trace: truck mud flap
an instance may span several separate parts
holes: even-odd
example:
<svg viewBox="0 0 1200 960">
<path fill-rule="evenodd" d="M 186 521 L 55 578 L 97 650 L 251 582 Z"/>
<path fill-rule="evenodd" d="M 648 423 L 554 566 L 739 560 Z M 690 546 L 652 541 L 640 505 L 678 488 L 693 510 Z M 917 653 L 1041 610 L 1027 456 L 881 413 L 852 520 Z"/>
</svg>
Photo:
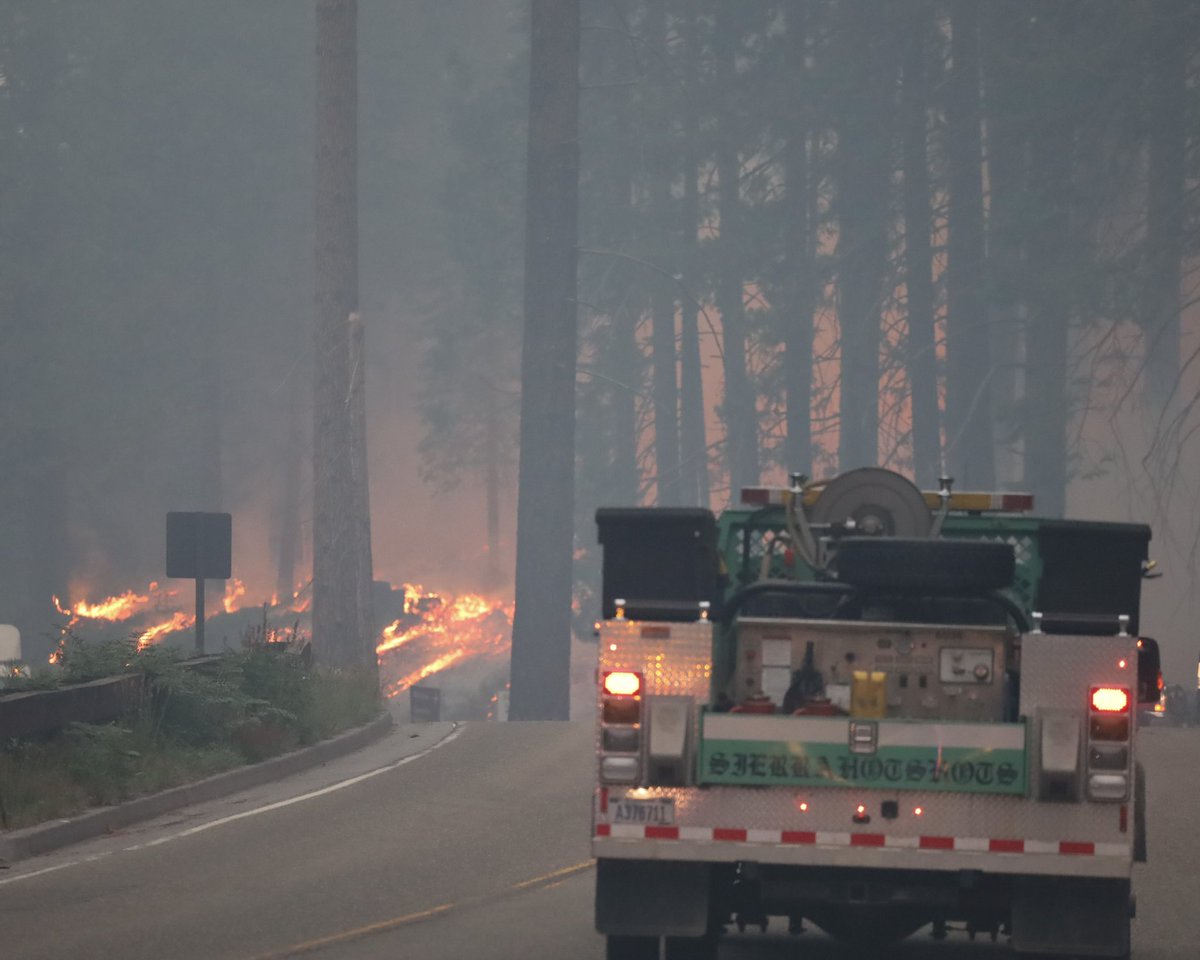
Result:
<svg viewBox="0 0 1200 960">
<path fill-rule="evenodd" d="M 614 859 L 600 859 L 597 863 L 595 914 L 597 932 L 608 935 L 699 937 L 707 932 L 710 911 L 711 869 L 707 864 Z"/>
<path fill-rule="evenodd" d="M 1021 877 L 1015 882 L 1012 909 L 1012 947 L 1019 954 L 1026 953 L 1091 957 L 1125 958 L 1129 956 L 1131 902 L 1129 881 L 1097 878 Z"/>
</svg>

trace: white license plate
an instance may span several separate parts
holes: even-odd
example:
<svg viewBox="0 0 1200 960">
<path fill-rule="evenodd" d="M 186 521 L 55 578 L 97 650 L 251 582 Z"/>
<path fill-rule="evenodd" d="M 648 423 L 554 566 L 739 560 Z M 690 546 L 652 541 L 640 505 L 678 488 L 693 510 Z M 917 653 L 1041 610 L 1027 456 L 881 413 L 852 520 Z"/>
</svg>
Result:
<svg viewBox="0 0 1200 960">
<path fill-rule="evenodd" d="M 625 798 L 612 801 L 611 822 L 615 824 L 634 824 L 652 826 L 673 825 L 675 820 L 674 800 L 670 798 L 636 799 Z"/>
</svg>

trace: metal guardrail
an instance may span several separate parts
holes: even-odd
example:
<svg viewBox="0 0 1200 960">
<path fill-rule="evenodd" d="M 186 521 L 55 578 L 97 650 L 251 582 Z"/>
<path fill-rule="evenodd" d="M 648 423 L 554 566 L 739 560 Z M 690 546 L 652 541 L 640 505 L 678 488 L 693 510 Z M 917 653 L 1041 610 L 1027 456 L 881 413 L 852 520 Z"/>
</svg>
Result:
<svg viewBox="0 0 1200 960">
<path fill-rule="evenodd" d="M 41 736 L 58 730 L 73 722 L 101 723 L 116 719 L 144 695 L 145 676 L 140 673 L 131 673 L 53 689 L 0 694 L 0 740 Z M 183 660 L 180 665 L 186 669 L 202 668 L 219 660 L 219 655 Z"/>
</svg>

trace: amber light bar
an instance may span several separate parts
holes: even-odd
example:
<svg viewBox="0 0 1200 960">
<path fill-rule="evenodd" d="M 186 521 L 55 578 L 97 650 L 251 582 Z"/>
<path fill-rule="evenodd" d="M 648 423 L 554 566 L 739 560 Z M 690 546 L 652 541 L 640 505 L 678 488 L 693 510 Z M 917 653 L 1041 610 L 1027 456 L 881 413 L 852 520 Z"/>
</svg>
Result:
<svg viewBox="0 0 1200 960">
<path fill-rule="evenodd" d="M 952 511 L 1022 513 L 1034 510 L 1034 496 L 1030 493 L 1010 493 L 965 491 L 950 493 L 948 508 Z M 741 502 L 746 505 L 760 507 L 786 505 L 793 496 L 793 491 L 785 487 L 758 486 L 741 488 Z M 816 503 L 823 489 L 820 484 L 804 488 L 800 495 L 802 503 L 807 507 Z M 930 509 L 939 509 L 944 501 L 940 492 L 924 491 L 923 496 Z"/>
<path fill-rule="evenodd" d="M 1093 711 L 1101 713 L 1126 713 L 1130 707 L 1130 693 L 1128 689 L 1117 687 L 1095 687 L 1090 690 L 1090 704 Z"/>
</svg>

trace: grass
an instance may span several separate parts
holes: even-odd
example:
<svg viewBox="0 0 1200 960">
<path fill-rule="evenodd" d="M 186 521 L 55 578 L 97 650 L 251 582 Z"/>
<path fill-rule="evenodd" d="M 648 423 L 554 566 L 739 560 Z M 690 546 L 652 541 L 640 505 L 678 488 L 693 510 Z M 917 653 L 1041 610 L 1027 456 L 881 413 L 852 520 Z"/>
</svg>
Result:
<svg viewBox="0 0 1200 960">
<path fill-rule="evenodd" d="M 107 724 L 72 724 L 47 739 L 0 742 L 0 828 L 15 829 L 173 787 L 322 740 L 372 720 L 382 709 L 374 675 L 315 668 L 277 645 L 254 643 L 201 669 L 184 669 L 175 653 L 154 648 L 139 652 L 131 642 L 90 643 L 77 637 L 66 637 L 60 651 L 61 675 L 53 683 L 36 674 L 24 688 L 35 689 L 129 672 L 140 672 L 146 679 L 141 695 L 118 721 Z"/>
</svg>

